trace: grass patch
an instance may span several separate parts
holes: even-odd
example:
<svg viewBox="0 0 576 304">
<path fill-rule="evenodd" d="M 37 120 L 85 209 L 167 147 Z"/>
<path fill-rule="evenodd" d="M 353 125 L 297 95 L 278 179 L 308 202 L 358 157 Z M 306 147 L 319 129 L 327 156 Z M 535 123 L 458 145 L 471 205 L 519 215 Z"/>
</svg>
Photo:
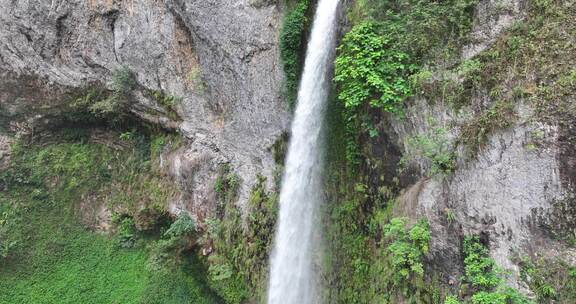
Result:
<svg viewBox="0 0 576 304">
<path fill-rule="evenodd" d="M 167 265 L 159 270 L 148 267 L 151 246 L 156 243 L 154 234 L 144 234 L 133 230 L 134 224 L 125 217 L 120 228 L 123 240 L 130 238 L 131 246 L 123 246 L 117 237 L 99 234 L 86 229 L 80 222 L 81 215 L 80 204 L 101 203 L 122 207 L 128 214 L 138 206 L 163 207 L 172 190 L 150 166 L 149 153 L 142 153 L 143 146 L 150 150 L 150 145 L 141 145 L 135 140 L 125 148 L 118 150 L 103 145 L 86 142 L 62 143 L 43 146 L 15 146 L 11 167 L 0 174 L 0 244 L 10 244 L 0 260 L 0 303 L 222 303 L 220 299 L 211 292 L 205 284 L 201 267 L 194 266 L 195 256 L 185 256 L 181 263 Z M 170 231 L 177 233 L 189 230 L 186 222 Z"/>
</svg>

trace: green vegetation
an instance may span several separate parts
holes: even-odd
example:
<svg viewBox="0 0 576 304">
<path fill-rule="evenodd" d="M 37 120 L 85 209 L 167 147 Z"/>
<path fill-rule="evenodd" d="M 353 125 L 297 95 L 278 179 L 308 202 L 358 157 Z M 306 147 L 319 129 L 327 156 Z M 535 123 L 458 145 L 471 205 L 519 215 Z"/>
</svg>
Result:
<svg viewBox="0 0 576 304">
<path fill-rule="evenodd" d="M 282 30 L 280 36 L 280 53 L 286 79 L 285 86 L 286 94 L 286 98 L 291 106 L 293 106 L 297 97 L 298 84 L 303 62 L 304 51 L 305 43 L 304 36 L 310 24 L 308 16 L 308 12 L 310 5 L 310 0 L 295 0 L 296 4 L 288 2 L 286 5 L 290 7 L 284 18 Z"/>
<path fill-rule="evenodd" d="M 350 111 L 354 111 L 368 102 L 371 107 L 380 108 L 389 112 L 398 112 L 404 98 L 410 94 L 410 88 L 407 77 L 413 71 L 414 67 L 409 65 L 408 55 L 404 53 L 390 48 L 390 38 L 378 33 L 374 23 L 363 23 L 356 26 L 344 36 L 338 49 L 339 55 L 335 62 L 335 75 L 334 79 L 339 88 L 339 93 L 338 97 Z"/>
<path fill-rule="evenodd" d="M 469 236 L 465 238 L 463 248 L 465 272 L 463 280 L 472 287 L 471 292 L 470 303 L 475 304 L 529 304 L 533 303 L 516 290 L 506 286 L 504 280 L 497 272 L 495 261 L 489 256 L 489 252 L 485 245 L 481 243 L 479 236 Z"/>
<path fill-rule="evenodd" d="M 406 53 L 419 64 L 432 63 L 439 61 L 449 61 L 459 56 L 459 51 L 463 43 L 468 41 L 468 34 L 471 30 L 474 10 L 477 0 L 452 0 L 437 2 L 414 0 L 383 1 L 375 0 L 360 0 L 355 2 L 349 18 L 353 24 L 358 24 L 368 20 L 381 24 L 382 32 L 389 36 L 392 43 L 391 48 Z"/>
<path fill-rule="evenodd" d="M 74 110 L 80 112 L 85 112 L 99 118 L 103 118 L 111 120 L 118 120 L 123 119 L 126 111 L 130 103 L 130 94 L 137 84 L 136 79 L 132 71 L 126 67 L 121 67 L 113 71 L 112 78 L 112 85 L 113 89 L 112 93 L 100 88 L 94 88 L 87 90 L 86 94 L 77 97 L 69 106 Z M 80 116 L 80 120 L 84 119 Z"/>
<path fill-rule="evenodd" d="M 521 270 L 520 274 L 523 281 L 527 283 L 530 288 L 537 296 L 538 303 L 569 303 L 576 298 L 576 267 L 572 267 L 565 262 L 559 259 L 531 258 L 525 257 L 518 260 Z"/>
<path fill-rule="evenodd" d="M 445 127 L 437 126 L 435 122 L 431 121 L 431 128 L 427 131 L 425 133 L 416 135 L 407 139 L 407 145 L 409 148 L 401 160 L 401 166 L 403 166 L 410 161 L 415 160 L 424 160 L 430 164 L 430 167 L 428 171 L 429 176 L 448 174 L 452 172 L 455 168 L 455 158 L 453 146 L 447 138 L 447 131 Z"/>
<path fill-rule="evenodd" d="M 168 117 L 173 120 L 181 120 L 177 112 L 175 107 L 180 104 L 181 104 L 183 100 L 182 97 L 177 97 L 173 95 L 167 95 L 164 91 L 154 90 L 148 90 L 147 93 L 150 96 L 165 110 Z"/>
<path fill-rule="evenodd" d="M 473 287 L 480 289 L 490 289 L 495 287 L 501 282 L 495 271 L 495 264 L 494 259 L 490 258 L 488 249 L 482 244 L 481 244 L 477 235 L 472 237 L 467 237 L 464 241 L 464 245 L 463 252 L 465 257 L 464 261 L 465 269 L 465 278 L 467 282 L 471 283 Z"/>
<path fill-rule="evenodd" d="M 125 66 L 121 66 L 121 67 L 113 71 L 112 76 L 112 85 L 113 89 L 117 94 L 126 96 L 136 87 L 137 83 L 135 76 L 129 68 Z"/>
<path fill-rule="evenodd" d="M 516 119 L 515 107 L 520 102 L 529 103 L 536 111 L 533 119 L 553 123 L 565 127 L 572 124 L 576 116 L 576 112 L 570 105 L 569 96 L 576 87 L 576 76 L 572 63 L 576 58 L 576 50 L 573 43 L 567 43 L 576 35 L 576 27 L 572 21 L 576 1 L 547 1 L 531 1 L 526 18 L 522 21 L 518 21 L 488 49 L 474 58 L 464 61 L 448 70 L 435 70 L 435 78 L 424 77 L 417 82 L 415 91 L 433 101 L 445 101 L 454 105 L 457 110 L 469 105 L 473 109 L 475 118 L 462 127 L 462 136 L 460 143 L 466 144 L 473 156 L 485 144 L 491 134 L 497 130 L 509 127 Z M 487 105 L 473 105 L 474 96 L 483 96 L 487 91 L 493 103 Z"/>
<path fill-rule="evenodd" d="M 446 298 L 444 302 L 444 304 L 459 304 L 461 303 L 456 296 L 450 296 L 446 297 Z"/>
<path fill-rule="evenodd" d="M 269 192 L 265 190 L 266 179 L 260 176 L 252 189 L 248 202 L 248 215 L 244 226 L 241 217 L 240 210 L 234 205 L 239 184 L 239 178 L 224 165 L 221 169 L 220 178 L 216 181 L 215 189 L 222 204 L 220 208 L 221 218 L 212 218 L 207 220 L 207 241 L 213 245 L 214 252 L 209 258 L 209 285 L 228 303 L 241 303 L 248 299 L 264 300 L 265 284 L 267 273 L 268 258 L 271 248 L 276 219 L 278 199 L 276 192 Z"/>
<path fill-rule="evenodd" d="M 192 87 L 198 94 L 202 94 L 204 93 L 206 89 L 206 85 L 202 78 L 202 73 L 200 67 L 196 65 L 191 70 L 187 76 L 187 80 L 188 80 Z"/>
<path fill-rule="evenodd" d="M 383 201 L 381 195 L 371 193 L 368 187 L 361 182 L 351 186 L 348 181 L 353 179 L 349 176 L 331 171 L 333 175 L 327 185 L 332 204 L 328 204 L 329 219 L 327 219 L 327 240 L 330 245 L 326 262 L 330 268 L 327 274 L 327 281 L 332 283 L 328 298 L 331 303 L 397 303 L 404 298 L 410 303 L 431 303 L 440 297 L 437 283 L 432 279 L 428 279 L 423 261 L 424 255 L 427 251 L 430 234 L 427 223 L 422 220 L 409 226 L 406 219 L 392 217 L 392 210 L 397 202 L 391 201 Z"/>
<path fill-rule="evenodd" d="M 343 103 L 331 99 L 327 119 L 329 127 L 327 165 L 325 188 L 327 195 L 325 230 L 327 248 L 325 262 L 326 272 L 323 276 L 329 284 L 327 302 L 334 303 L 385 303 L 390 304 L 405 301 L 409 303 L 440 303 L 442 292 L 439 288 L 438 279 L 426 271 L 424 263 L 419 258 L 413 259 L 402 254 L 404 248 L 411 248 L 421 252 L 414 241 L 409 238 L 412 225 L 406 225 L 402 230 L 396 229 L 401 236 L 397 238 L 392 234 L 385 238 L 385 227 L 390 228 L 391 220 L 397 216 L 393 211 L 399 203 L 394 198 L 399 189 L 393 180 L 380 177 L 381 172 L 370 171 L 372 167 L 351 165 L 346 156 L 346 147 L 342 143 L 346 141 L 346 127 L 342 119 L 345 109 Z M 400 267 L 408 269 L 409 275 L 408 279 L 399 278 L 392 261 Z M 411 270 L 411 265 L 423 265 L 425 275 L 420 275 Z M 391 251 L 389 246 L 395 242 L 397 250 Z M 407 267 L 402 260 L 410 260 Z M 378 160 L 369 158 L 372 164 Z M 423 221 L 417 226 L 424 227 Z M 396 218 L 395 222 L 404 220 Z"/>
<path fill-rule="evenodd" d="M 111 142 L 107 145 L 94 143 L 88 138 L 73 142 L 64 142 L 39 146 L 18 144 L 14 147 L 11 166 L 0 173 L 0 240 L 3 256 L 0 261 L 0 303 L 215 303 L 222 302 L 208 288 L 204 280 L 204 271 L 195 254 L 178 254 L 189 248 L 185 245 L 193 228 L 190 218 L 180 217 L 173 223 L 158 221 L 159 217 L 142 216 L 142 212 L 154 214 L 153 210 L 162 210 L 173 191 L 172 186 L 159 176 L 149 159 L 150 145 L 143 145 L 137 140 L 140 136 L 134 135 L 135 140 L 124 141 L 122 148 Z M 113 216 L 116 233 L 112 236 L 96 233 L 86 228 L 95 229 L 98 224 L 97 211 L 100 207 L 118 208 L 124 213 Z M 176 253 L 171 253 L 169 258 L 172 262 L 153 267 L 158 246 L 168 240 L 173 242 Z M 146 225 L 148 220 L 154 221 L 157 225 Z M 157 227 L 151 230 L 139 230 L 147 227 Z"/>
<path fill-rule="evenodd" d="M 384 237 L 392 241 L 387 248 L 391 254 L 391 263 L 393 267 L 395 284 L 399 284 L 403 281 L 409 279 L 411 275 L 423 276 L 424 272 L 424 268 L 422 258 L 428 251 L 428 245 L 431 237 L 427 221 L 421 220 L 409 230 L 406 230 L 406 219 L 400 218 L 393 218 L 390 223 L 384 226 Z"/>
<path fill-rule="evenodd" d="M 338 49 L 334 79 L 337 86 L 339 100 L 345 105 L 344 120 L 348 135 L 346 139 L 347 157 L 351 163 L 358 163 L 358 158 L 362 155 L 358 145 L 366 133 L 372 138 L 379 134 L 374 124 L 381 118 L 377 110 L 401 114 L 404 101 L 415 92 L 423 91 L 430 81 L 432 73 L 422 67 L 433 64 L 443 65 L 454 61 L 459 56 L 459 52 L 471 29 L 473 12 L 477 0 L 455 0 L 439 2 L 431 2 L 412 0 L 390 1 L 362 0 L 355 2 L 349 17 L 354 26 L 343 38 Z M 471 61 L 462 67 L 461 73 L 466 75 L 476 73 L 479 68 L 476 61 Z"/>
<path fill-rule="evenodd" d="M 487 249 L 475 236 L 464 241 L 465 273 L 460 291 L 457 295 L 422 264 L 423 276 L 418 275 L 418 262 L 410 260 L 410 248 L 416 248 L 409 238 L 409 227 L 404 232 L 404 241 L 390 248 L 395 240 L 387 237 L 383 228 L 408 208 L 393 199 L 406 184 L 406 175 L 392 175 L 380 164 L 394 158 L 394 151 L 379 151 L 391 141 L 385 133 L 391 113 L 401 113 L 410 96 L 423 97 L 431 103 L 452 105 L 458 117 L 453 125 L 439 127 L 431 123 L 428 130 L 408 139 L 404 163 L 416 159 L 431 165 L 428 175 L 451 173 L 455 168 L 455 148 L 464 145 L 473 156 L 484 146 L 495 132 L 512 126 L 518 118 L 517 109 L 526 104 L 536 111 L 530 121 L 559 126 L 563 133 L 571 134 L 576 116 L 572 95 L 576 87 L 576 71 L 572 63 L 576 61 L 574 12 L 576 1 L 543 0 L 529 1 L 526 17 L 516 23 L 485 51 L 470 59 L 461 60 L 461 47 L 468 42 L 476 0 L 429 1 L 407 0 L 393 1 L 359 0 L 353 3 L 349 14 L 350 30 L 341 41 L 336 62 L 335 78 L 337 102 L 331 104 L 329 112 L 329 152 L 330 166 L 326 184 L 329 197 L 327 239 L 331 253 L 326 262 L 330 267 L 327 280 L 330 284 L 330 301 L 337 303 L 442 303 L 504 303 L 532 303 L 516 290 L 507 287 Z M 535 274 L 528 276 L 529 284 L 543 303 L 573 300 L 569 266 L 565 271 L 554 270 L 542 276 L 555 278 L 543 281 Z M 455 219 L 454 210 L 445 209 L 445 215 L 449 226 Z M 410 276 L 405 280 L 393 279 L 406 274 Z M 448 138 L 452 133 L 453 128 L 456 139 Z"/>
<path fill-rule="evenodd" d="M 369 128 L 374 125 L 366 114 L 371 108 L 380 109 L 387 112 L 399 113 L 402 108 L 402 101 L 411 94 L 409 81 L 408 77 L 414 72 L 416 66 L 410 65 L 407 54 L 391 48 L 390 37 L 378 33 L 376 24 L 367 22 L 357 25 L 344 36 L 338 49 L 339 54 L 335 62 L 335 75 L 334 80 L 338 89 L 338 98 L 344 105 L 344 118 L 348 135 L 347 142 L 347 158 L 353 162 L 359 155 L 358 137 L 366 128 L 362 129 L 363 124 Z"/>
</svg>

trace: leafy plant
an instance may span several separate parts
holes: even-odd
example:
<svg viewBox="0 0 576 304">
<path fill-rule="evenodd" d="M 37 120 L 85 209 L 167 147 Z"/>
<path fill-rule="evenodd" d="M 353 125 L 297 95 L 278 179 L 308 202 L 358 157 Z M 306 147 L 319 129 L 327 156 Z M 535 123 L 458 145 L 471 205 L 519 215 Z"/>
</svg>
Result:
<svg viewBox="0 0 576 304">
<path fill-rule="evenodd" d="M 476 289 L 471 298 L 472 304 L 534 304 L 516 290 L 505 285 L 504 280 L 496 273 L 496 263 L 489 255 L 489 251 L 480 241 L 479 236 L 468 236 L 464 239 L 463 252 L 465 257 L 464 260 L 465 271 L 464 280 L 472 285 Z"/>
<path fill-rule="evenodd" d="M 344 104 L 347 109 L 357 109 L 366 102 L 372 107 L 379 108 L 389 112 L 398 112 L 403 99 L 411 93 L 408 76 L 415 70 L 415 66 L 411 65 L 407 54 L 390 48 L 390 38 L 378 33 L 376 24 L 367 22 L 355 26 L 352 30 L 345 35 L 338 49 L 339 54 L 335 62 L 335 75 L 334 80 L 339 88 L 338 98 Z"/>
<path fill-rule="evenodd" d="M 495 265 L 494 259 L 490 258 L 488 249 L 484 245 L 480 243 L 478 236 L 470 236 L 465 239 L 463 250 L 465 257 L 464 261 L 465 269 L 465 279 L 475 287 L 487 289 L 496 287 L 501 281 L 501 280 L 496 274 L 494 269 Z"/>
<path fill-rule="evenodd" d="M 193 244 L 192 238 L 196 230 L 194 221 L 187 212 L 181 212 L 167 230 L 163 233 L 162 238 L 156 241 L 151 247 L 151 252 L 148 263 L 148 268 L 153 271 L 178 266 L 183 252 L 190 250 Z"/>
<path fill-rule="evenodd" d="M 576 298 L 576 268 L 570 267 L 568 263 L 558 258 L 553 259 L 549 258 L 537 258 L 521 257 L 518 262 L 520 266 L 520 276 L 523 281 L 527 283 L 530 288 L 536 295 L 539 303 L 563 303 L 570 299 Z"/>
<path fill-rule="evenodd" d="M 428 244 L 431 238 L 427 221 L 421 220 L 409 230 L 406 229 L 406 219 L 402 218 L 393 218 L 390 223 L 383 227 L 384 234 L 385 238 L 391 242 L 388 249 L 392 256 L 392 264 L 395 274 L 394 276 L 397 284 L 410 278 L 411 275 L 423 276 L 424 270 L 422 258 L 428 251 Z"/>
<path fill-rule="evenodd" d="M 164 233 L 164 237 L 171 238 L 177 238 L 192 235 L 195 231 L 195 225 L 194 221 L 187 212 L 181 212 L 176 219 L 172 224 L 168 230 Z"/>
<path fill-rule="evenodd" d="M 353 24 L 357 24 L 369 19 L 382 24 L 383 32 L 389 33 L 394 43 L 393 48 L 405 52 L 422 64 L 430 62 L 452 59 L 459 56 L 458 52 L 460 48 L 468 39 L 468 35 L 472 28 L 475 7 L 479 0 L 448 0 L 439 2 L 414 0 L 390 1 L 368 0 L 355 1 L 351 17 Z"/>
<path fill-rule="evenodd" d="M 379 109 L 387 112 L 400 113 L 403 99 L 411 95 L 411 87 L 409 76 L 417 70 L 410 62 L 408 55 L 391 47 L 390 37 L 380 34 L 377 25 L 371 22 L 367 22 L 357 25 L 344 36 L 338 49 L 338 55 L 335 62 L 335 73 L 334 80 L 338 89 L 338 99 L 344 106 L 344 122 L 346 126 L 347 138 L 347 157 L 349 161 L 354 162 L 358 155 L 357 138 L 362 130 L 359 128 L 363 125 L 372 136 L 376 134 L 371 122 L 367 124 L 363 114 L 370 109 Z"/>
<path fill-rule="evenodd" d="M 456 296 L 450 296 L 446 297 L 446 298 L 444 302 L 444 304 L 459 304 L 461 303 Z"/>
<path fill-rule="evenodd" d="M 491 292 L 482 291 L 473 295 L 471 299 L 473 304 L 507 304 L 507 297 L 505 294 L 501 293 Z"/>
</svg>

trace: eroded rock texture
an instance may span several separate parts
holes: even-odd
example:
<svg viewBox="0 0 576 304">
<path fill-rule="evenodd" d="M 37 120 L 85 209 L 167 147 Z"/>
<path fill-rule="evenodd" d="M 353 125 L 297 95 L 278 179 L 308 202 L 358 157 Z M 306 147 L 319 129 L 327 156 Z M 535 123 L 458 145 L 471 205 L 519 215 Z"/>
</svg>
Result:
<svg viewBox="0 0 576 304">
<path fill-rule="evenodd" d="M 274 163 L 269 149 L 288 124 L 289 114 L 281 97 L 282 77 L 277 46 L 280 18 L 279 8 L 269 1 L 229 0 L 225 1 L 87 0 L 22 1 L 0 0 L 0 31 L 0 123 L 16 133 L 39 127 L 49 114 L 58 111 L 58 105 L 66 102 L 68 93 L 92 85 L 104 85 L 111 89 L 111 72 L 123 66 L 134 72 L 138 85 L 133 95 L 137 101 L 130 110 L 145 120 L 180 131 L 189 141 L 183 148 L 167 158 L 165 164 L 184 190 L 184 194 L 172 204 L 174 209 L 184 208 L 199 214 L 212 204 L 213 184 L 219 164 L 230 163 L 243 179 L 240 198 L 245 200 L 257 173 L 272 176 Z M 170 117 L 157 102 L 145 92 L 149 90 L 162 90 L 165 94 L 183 98 L 175 107 L 180 120 Z"/>
<path fill-rule="evenodd" d="M 575 235 L 576 221 L 574 215 L 575 201 L 574 140 L 573 133 L 574 117 L 559 112 L 550 113 L 552 119 L 540 119 L 535 112 L 534 105 L 520 97 L 515 101 L 514 108 L 515 117 L 507 117 L 511 125 L 489 135 L 486 143 L 470 156 L 467 145 L 459 141 L 464 126 L 498 101 L 480 88 L 471 95 L 467 106 L 460 110 L 455 110 L 441 99 L 431 101 L 420 98 L 410 101 L 405 119 L 392 119 L 388 132 L 396 141 L 395 145 L 404 152 L 412 149 L 406 140 L 416 135 L 428 136 L 433 129 L 440 127 L 446 129 L 445 140 L 452 143 L 456 150 L 455 170 L 446 176 L 427 177 L 431 164 L 427 159 L 412 160 L 413 180 L 403 191 L 395 214 L 415 219 L 428 218 L 433 236 L 431 241 L 430 262 L 447 282 L 457 280 L 462 274 L 461 241 L 465 235 L 477 234 L 489 248 L 492 256 L 500 267 L 510 271 L 509 284 L 529 293 L 519 276 L 518 257 L 532 256 L 550 258 L 558 258 L 575 264 L 576 250 L 565 241 Z M 480 1 L 476 14 L 476 20 L 472 35 L 476 40 L 464 48 L 463 58 L 469 58 L 484 50 L 505 33 L 505 29 L 524 18 L 526 5 L 525 1 Z M 548 102 L 562 104 L 560 98 Z M 512 85 L 502 82 L 503 87 Z"/>
</svg>

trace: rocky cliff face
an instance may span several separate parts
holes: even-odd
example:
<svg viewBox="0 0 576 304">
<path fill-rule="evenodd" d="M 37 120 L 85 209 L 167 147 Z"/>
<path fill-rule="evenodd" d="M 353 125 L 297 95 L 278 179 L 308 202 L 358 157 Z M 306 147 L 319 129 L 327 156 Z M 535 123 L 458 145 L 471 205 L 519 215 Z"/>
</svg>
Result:
<svg viewBox="0 0 576 304">
<path fill-rule="evenodd" d="M 19 136 L 40 134 L 52 127 L 72 95 L 94 85 L 113 89 L 112 73 L 122 66 L 132 71 L 137 81 L 130 112 L 144 121 L 179 132 L 186 140 L 183 148 L 162 154 L 162 165 L 179 186 L 180 194 L 170 203 L 173 213 L 186 209 L 200 218 L 208 214 L 216 203 L 214 185 L 221 165 L 229 163 L 242 180 L 239 201 L 245 202 L 258 173 L 266 176 L 271 184 L 275 166 L 272 153 L 273 145 L 288 127 L 290 115 L 282 96 L 283 75 L 279 61 L 278 38 L 282 12 L 275 0 L 152 0 L 24 1 L 0 0 L 0 116 L 0 170 L 10 159 L 9 145 Z M 488 63 L 472 79 L 456 67 L 442 67 L 442 71 L 434 70 L 429 85 L 443 84 L 444 95 L 422 94 L 407 100 L 404 119 L 387 115 L 378 125 L 380 133 L 371 143 L 378 162 L 372 163 L 374 176 L 389 181 L 398 176 L 401 190 L 393 215 L 428 219 L 432 234 L 428 265 L 437 269 L 444 284 L 458 279 L 462 273 L 461 241 L 464 235 L 480 234 L 499 266 L 512 271 L 509 283 L 528 293 L 528 287 L 519 280 L 520 270 L 516 258 L 526 255 L 565 260 L 573 266 L 576 262 L 576 251 L 567 241 L 576 239 L 575 185 L 576 181 L 576 141 L 574 99 L 571 89 L 576 87 L 576 73 L 569 63 L 574 61 L 574 4 L 568 0 L 563 9 L 573 13 L 563 20 L 541 13 L 552 21 L 537 26 L 527 39 L 520 24 L 530 18 L 530 0 L 487 0 L 477 3 L 471 40 L 463 47 L 460 59 L 473 60 L 494 48 L 491 55 L 505 58 L 508 52 L 518 52 L 513 60 Z M 414 136 L 435 137 L 429 132 L 438 128 L 443 130 L 440 140 L 453 150 L 454 166 L 447 175 L 428 174 L 433 164 L 429 158 L 413 158 L 408 163 L 408 173 L 396 174 L 398 160 L 415 148 L 409 142 Z M 178 100 L 171 113 L 151 92 L 155 91 Z M 465 92 L 461 108 L 455 108 L 446 97 L 461 89 Z M 519 27 L 520 40 L 511 41 L 513 27 Z M 533 41 L 525 46 L 513 46 L 523 41 Z"/>
<path fill-rule="evenodd" d="M 467 97 L 463 108 L 456 110 L 444 96 L 413 99 L 409 104 L 405 119 L 392 118 L 387 132 L 394 138 L 399 149 L 406 153 L 415 148 L 407 142 L 415 136 L 434 137 L 432 130 L 441 129 L 443 139 L 454 148 L 455 169 L 450 174 L 432 177 L 427 173 L 432 165 L 429 159 L 415 159 L 412 164 L 417 168 L 416 181 L 403 190 L 395 213 L 413 218 L 427 218 L 431 226 L 432 236 L 429 260 L 442 271 L 449 282 L 462 275 L 458 264 L 462 259 L 460 251 L 462 235 L 481 235 L 490 249 L 490 253 L 500 267 L 511 272 L 508 283 L 529 293 L 520 277 L 519 259 L 527 256 L 542 259 L 560 259 L 571 265 L 576 264 L 576 251 L 567 239 L 572 239 L 576 225 L 573 213 L 575 208 L 574 155 L 573 148 L 575 144 L 573 137 L 574 111 L 557 111 L 547 108 L 543 116 L 538 93 L 516 94 L 510 91 L 535 85 L 543 87 L 550 85 L 556 90 L 563 90 L 552 85 L 554 76 L 546 75 L 545 69 L 537 66 L 547 61 L 548 53 L 531 56 L 540 56 L 537 64 L 520 71 L 511 66 L 503 68 L 505 75 L 498 87 L 509 93 L 500 95 L 479 83 Z M 498 40 L 506 40 L 511 26 L 528 22 L 528 3 L 521 1 L 482 1 L 477 5 L 473 33 L 473 42 L 463 48 L 462 57 L 468 59 L 498 47 Z M 476 138 L 471 143 L 461 139 L 479 117 L 488 115 L 502 116 L 503 124 L 487 118 L 488 125 L 474 125 Z M 574 100 L 572 96 L 557 96 L 545 102 L 554 105 L 563 105 Z M 574 49 L 564 50 L 556 49 L 567 57 L 553 59 L 559 68 L 564 65 Z M 496 104 L 508 98 L 513 100 L 510 104 L 510 115 Z M 473 147 L 474 152 L 470 153 L 470 146 L 477 145 L 484 129 L 491 130 L 479 147 Z"/>
<path fill-rule="evenodd" d="M 283 76 L 280 66 L 277 45 L 281 12 L 277 5 L 263 1 L 123 1 L 101 0 L 79 1 L 18 1 L 2 0 L 0 24 L 0 124 L 13 135 L 31 134 L 51 125 L 50 119 L 61 111 L 61 105 L 70 101 L 69 94 L 95 84 L 112 88 L 111 78 L 113 70 L 123 67 L 133 71 L 138 84 L 132 95 L 136 101 L 129 110 L 144 120 L 180 132 L 188 141 L 184 147 L 168 156 L 165 164 L 180 185 L 184 193 L 171 204 L 174 209 L 185 208 L 195 213 L 202 213 L 214 203 L 212 190 L 218 167 L 226 162 L 232 164 L 243 180 L 240 197 L 244 201 L 258 173 L 270 177 L 275 166 L 270 149 L 279 135 L 286 129 L 290 116 L 281 97 Z M 164 107 L 150 95 L 150 91 L 158 91 L 179 101 L 174 106 L 175 115 L 169 115 Z"/>
</svg>

